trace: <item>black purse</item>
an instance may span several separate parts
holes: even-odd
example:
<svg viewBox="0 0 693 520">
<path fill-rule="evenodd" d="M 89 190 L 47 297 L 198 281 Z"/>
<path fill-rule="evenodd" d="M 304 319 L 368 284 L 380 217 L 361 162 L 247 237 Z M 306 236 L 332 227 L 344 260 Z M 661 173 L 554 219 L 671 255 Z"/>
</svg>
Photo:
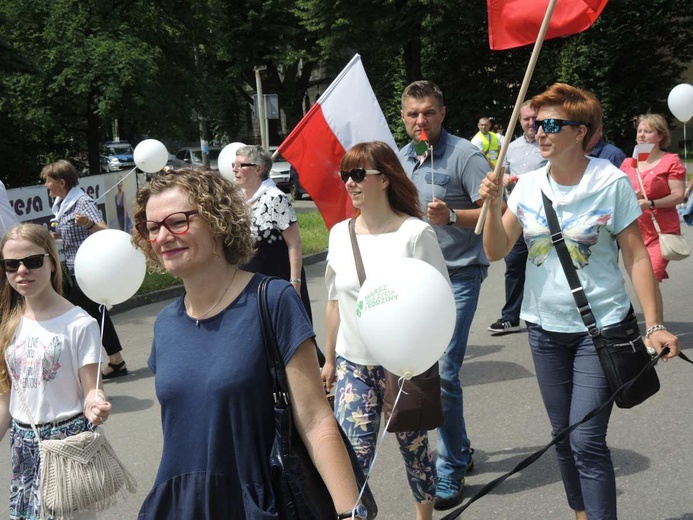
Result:
<svg viewBox="0 0 693 520">
<path fill-rule="evenodd" d="M 403 381 L 402 392 L 395 406 L 399 389 L 399 376 L 385 370 L 386 386 L 383 401 L 383 412 L 388 432 L 406 432 L 430 430 L 436 429 L 444 424 L 444 417 L 441 398 L 441 382 L 439 374 L 439 366 L 437 362 L 423 373 Z M 366 278 L 365 269 L 358 244 L 355 231 L 355 219 L 351 219 L 348 226 L 359 282 L 362 286 Z"/>
<path fill-rule="evenodd" d="M 581 317 L 594 343 L 610 389 L 614 393 L 619 392 L 615 397 L 616 405 L 621 408 L 631 408 L 645 401 L 660 389 L 660 383 L 654 367 L 650 370 L 645 370 L 652 358 L 645 348 L 632 306 L 625 319 L 619 323 L 599 329 L 584 292 L 561 232 L 557 217 L 551 201 L 542 191 L 542 196 L 553 243 L 568 281 Z"/>
<path fill-rule="evenodd" d="M 268 366 L 273 382 L 275 436 L 270 457 L 270 472 L 278 515 L 283 520 L 327 520 L 336 519 L 339 512 L 335 510 L 331 496 L 309 455 L 307 450 L 294 426 L 287 380 L 284 364 L 276 340 L 268 300 L 268 286 L 273 277 L 266 277 L 259 283 L 257 296 L 262 335 L 268 361 Z M 350 442 L 337 422 L 343 442 L 348 453 L 359 490 L 363 487 L 366 479 Z M 367 485 L 360 500 L 367 509 L 369 520 L 377 517 L 377 506 L 369 487 Z"/>
</svg>

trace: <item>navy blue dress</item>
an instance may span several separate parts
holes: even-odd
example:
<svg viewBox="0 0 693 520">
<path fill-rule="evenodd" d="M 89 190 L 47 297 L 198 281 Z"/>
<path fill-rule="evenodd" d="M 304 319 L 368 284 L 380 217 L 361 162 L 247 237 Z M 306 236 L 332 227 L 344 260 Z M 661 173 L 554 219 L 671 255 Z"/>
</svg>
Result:
<svg viewBox="0 0 693 520">
<path fill-rule="evenodd" d="M 218 316 L 197 323 L 186 314 L 182 298 L 163 309 L 156 320 L 149 367 L 155 374 L 155 390 L 162 409 L 163 453 L 154 486 L 141 508 L 139 520 L 181 518 L 213 520 L 219 519 L 240 520 L 278 518 L 271 489 L 268 460 L 274 435 L 271 386 L 257 308 L 257 285 L 263 277 L 256 274 L 238 298 Z M 292 287 L 287 282 L 276 280 L 269 285 L 269 296 L 276 337 L 286 365 L 301 343 L 314 336 L 301 301 Z"/>
</svg>

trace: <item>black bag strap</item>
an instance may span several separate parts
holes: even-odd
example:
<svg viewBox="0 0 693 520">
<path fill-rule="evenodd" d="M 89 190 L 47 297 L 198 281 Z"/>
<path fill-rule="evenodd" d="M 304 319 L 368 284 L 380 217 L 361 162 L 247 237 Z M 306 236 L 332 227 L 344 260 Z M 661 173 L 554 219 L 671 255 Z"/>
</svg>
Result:
<svg viewBox="0 0 693 520">
<path fill-rule="evenodd" d="M 566 245 L 552 202 L 542 190 L 542 197 L 551 235 L 551 239 L 564 271 L 579 312 L 582 319 L 588 330 L 589 335 L 593 338 L 597 337 L 600 333 L 590 306 Z"/>
<path fill-rule="evenodd" d="M 275 334 L 269 305 L 268 294 L 268 286 L 271 281 L 280 278 L 274 277 L 265 277 L 259 282 L 257 292 L 258 310 L 261 328 L 261 332 L 268 362 L 269 371 L 272 378 L 273 386 L 273 393 L 275 405 L 288 408 L 290 404 L 288 388 L 288 382 L 282 357 L 278 347 Z"/>
<path fill-rule="evenodd" d="M 362 286 L 366 278 L 365 270 L 359 247 L 357 240 L 355 229 L 355 220 L 353 217 L 349 222 L 348 226 L 356 268 L 360 286 L 361 284 Z"/>
<path fill-rule="evenodd" d="M 453 520 L 458 518 L 470 505 L 490 492 L 511 476 L 536 462 L 546 451 L 566 437 L 579 426 L 598 415 L 606 408 L 611 405 L 620 394 L 628 389 L 643 374 L 654 367 L 662 356 L 668 354 L 670 347 L 666 347 L 640 371 L 636 377 L 620 386 L 609 399 L 599 406 L 586 414 L 582 419 L 556 434 L 552 441 L 542 448 L 523 459 L 510 471 L 488 483 L 481 489 L 465 504 L 445 516 L 440 520 Z M 581 316 L 590 334 L 593 339 L 600 335 L 600 331 L 596 326 L 595 320 L 562 235 L 556 214 L 551 202 L 542 191 L 542 195 L 552 240 L 566 275 Z M 693 362 L 684 355 L 678 355 L 690 363 Z"/>
</svg>

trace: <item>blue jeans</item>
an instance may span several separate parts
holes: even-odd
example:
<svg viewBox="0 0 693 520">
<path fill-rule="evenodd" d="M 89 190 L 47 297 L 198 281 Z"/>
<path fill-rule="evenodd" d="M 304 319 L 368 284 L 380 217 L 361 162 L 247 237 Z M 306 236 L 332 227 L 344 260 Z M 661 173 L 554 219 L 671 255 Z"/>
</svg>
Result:
<svg viewBox="0 0 693 520">
<path fill-rule="evenodd" d="M 506 269 L 505 276 L 505 292 L 506 302 L 502 310 L 501 318 L 515 324 L 519 324 L 521 307 L 525 282 L 526 264 L 528 256 L 528 250 L 523 236 L 521 236 L 505 258 Z"/>
<path fill-rule="evenodd" d="M 450 274 L 456 305 L 457 317 L 453 337 L 445 352 L 439 362 L 442 405 L 446 423 L 438 429 L 437 454 L 437 470 L 438 478 L 447 478 L 453 480 L 461 480 L 465 475 L 471 458 L 470 449 L 471 445 L 467 435 L 463 411 L 463 392 L 459 374 L 465 355 L 470 327 L 477 307 L 481 284 L 487 273 L 487 266 L 473 265 L 454 270 Z"/>
<path fill-rule="evenodd" d="M 586 333 L 558 333 L 546 331 L 536 324 L 527 323 L 529 340 L 540 390 L 549 418 L 554 436 L 571 424 L 581 419 L 590 411 L 605 402 L 610 396 L 608 385 L 592 340 Z M 556 444 L 556 452 L 568 503 L 573 510 L 585 510 L 590 520 L 612 520 L 617 518 L 616 505 L 616 490 L 614 468 L 606 441 L 607 429 L 612 407 L 610 406 L 601 413 L 572 432 L 568 438 Z"/>
</svg>

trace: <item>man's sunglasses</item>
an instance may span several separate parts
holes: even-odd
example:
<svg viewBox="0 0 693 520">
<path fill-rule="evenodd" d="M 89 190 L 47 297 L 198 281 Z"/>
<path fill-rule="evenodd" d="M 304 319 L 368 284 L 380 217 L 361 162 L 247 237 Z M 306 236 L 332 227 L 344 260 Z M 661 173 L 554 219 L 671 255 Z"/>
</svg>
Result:
<svg viewBox="0 0 693 520">
<path fill-rule="evenodd" d="M 37 254 L 28 256 L 21 259 L 1 259 L 0 262 L 5 272 L 12 273 L 17 272 L 21 264 L 23 264 L 27 270 L 33 270 L 40 269 L 44 264 L 44 259 L 51 255 L 47 253 L 42 254 Z"/>
<path fill-rule="evenodd" d="M 536 134 L 541 126 L 545 134 L 554 134 L 560 132 L 564 126 L 584 126 L 588 127 L 592 126 L 588 123 L 569 120 L 553 118 L 541 120 L 535 120 L 534 125 L 534 130 Z"/>
<path fill-rule="evenodd" d="M 342 180 L 345 184 L 350 177 L 354 182 L 359 183 L 363 181 L 367 175 L 374 175 L 381 174 L 381 172 L 377 170 L 366 169 L 362 168 L 354 168 L 348 171 L 342 170 L 341 169 L 340 173 Z"/>
<path fill-rule="evenodd" d="M 143 238 L 149 242 L 154 242 L 157 238 L 160 230 L 163 225 L 171 234 L 178 235 L 186 233 L 189 229 L 190 217 L 199 213 L 197 209 L 183 212 L 176 212 L 169 215 L 161 221 L 156 221 L 150 220 L 138 222 L 135 227 Z"/>
</svg>

